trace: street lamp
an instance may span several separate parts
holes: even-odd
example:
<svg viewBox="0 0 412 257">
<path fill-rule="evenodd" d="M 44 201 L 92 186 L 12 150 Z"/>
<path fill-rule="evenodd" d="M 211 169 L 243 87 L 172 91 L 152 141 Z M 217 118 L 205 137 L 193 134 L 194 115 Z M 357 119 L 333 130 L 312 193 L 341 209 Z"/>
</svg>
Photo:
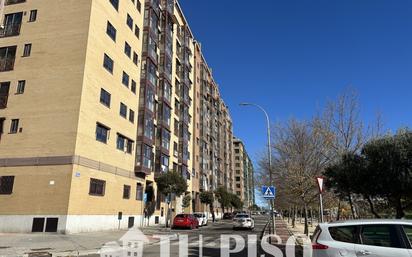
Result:
<svg viewBox="0 0 412 257">
<path fill-rule="evenodd" d="M 269 178 L 271 186 L 273 186 L 272 164 L 271 142 L 270 121 L 269 116 L 265 109 L 259 105 L 252 103 L 240 103 L 240 106 L 252 106 L 256 107 L 262 111 L 265 115 L 266 116 L 267 128 L 268 152 L 269 172 Z M 274 200 L 271 200 L 271 217 L 273 224 L 273 232 L 275 232 L 275 227 L 274 208 Z"/>
</svg>

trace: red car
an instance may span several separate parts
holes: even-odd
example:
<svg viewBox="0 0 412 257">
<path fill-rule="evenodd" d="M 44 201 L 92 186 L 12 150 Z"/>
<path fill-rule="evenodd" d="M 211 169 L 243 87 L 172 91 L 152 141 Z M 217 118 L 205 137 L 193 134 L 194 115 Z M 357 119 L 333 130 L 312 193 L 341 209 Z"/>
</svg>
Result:
<svg viewBox="0 0 412 257">
<path fill-rule="evenodd" d="M 174 218 L 172 227 L 173 229 L 178 228 L 182 228 L 195 229 L 199 228 L 198 220 L 197 219 L 194 215 L 190 214 L 179 214 Z"/>
</svg>

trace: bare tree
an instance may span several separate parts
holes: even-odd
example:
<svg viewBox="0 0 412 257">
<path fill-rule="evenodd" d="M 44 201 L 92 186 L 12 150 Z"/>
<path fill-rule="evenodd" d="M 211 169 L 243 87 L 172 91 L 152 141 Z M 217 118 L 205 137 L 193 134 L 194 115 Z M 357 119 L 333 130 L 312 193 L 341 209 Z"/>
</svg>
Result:
<svg viewBox="0 0 412 257">
<path fill-rule="evenodd" d="M 277 185 L 281 185 L 278 191 L 283 193 L 296 200 L 303 208 L 303 214 L 305 221 L 305 229 L 304 233 L 308 235 L 308 211 L 309 205 L 313 203 L 317 198 L 318 194 L 315 178 L 321 174 L 328 163 L 327 153 L 329 150 L 328 142 L 324 142 L 324 137 L 321 130 L 311 122 L 300 122 L 295 120 L 291 120 L 285 125 L 279 125 L 274 128 L 273 146 L 275 154 L 275 169 L 274 169 L 276 180 L 280 180 Z"/>
<path fill-rule="evenodd" d="M 345 154 L 354 154 L 359 153 L 365 143 L 371 139 L 382 135 L 382 121 L 380 113 L 377 116 L 375 124 L 366 126 L 365 125 L 360 116 L 360 109 L 358 96 L 355 90 L 347 89 L 343 94 L 339 96 L 337 100 L 329 102 L 321 116 L 318 124 L 323 132 L 325 139 L 330 141 L 331 151 L 328 156 L 331 158 L 330 161 L 335 162 Z M 346 198 L 350 206 L 353 218 L 358 218 L 358 214 L 355 207 L 353 194 L 349 192 L 346 196 Z M 338 218 L 340 215 L 340 208 L 338 208 Z"/>
</svg>

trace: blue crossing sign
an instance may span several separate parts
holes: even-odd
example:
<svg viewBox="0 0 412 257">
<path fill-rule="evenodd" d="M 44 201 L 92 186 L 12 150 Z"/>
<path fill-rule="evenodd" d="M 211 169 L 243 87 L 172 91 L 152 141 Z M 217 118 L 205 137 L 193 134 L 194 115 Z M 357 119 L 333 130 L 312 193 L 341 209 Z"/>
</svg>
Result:
<svg viewBox="0 0 412 257">
<path fill-rule="evenodd" d="M 276 189 L 274 186 L 263 186 L 262 189 L 262 193 L 264 198 L 267 199 L 275 199 Z"/>
</svg>

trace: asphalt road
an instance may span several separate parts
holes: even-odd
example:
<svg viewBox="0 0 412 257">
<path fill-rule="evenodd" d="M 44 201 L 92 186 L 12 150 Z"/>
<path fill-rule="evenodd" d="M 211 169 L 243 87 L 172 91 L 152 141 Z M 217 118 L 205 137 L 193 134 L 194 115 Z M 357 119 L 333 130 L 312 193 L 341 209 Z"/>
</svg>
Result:
<svg viewBox="0 0 412 257">
<path fill-rule="evenodd" d="M 170 254 L 166 254 L 166 256 L 179 256 L 179 246 L 183 243 L 179 242 L 179 237 L 186 235 L 188 238 L 188 255 L 186 256 L 193 257 L 203 256 L 206 257 L 216 257 L 221 256 L 221 248 L 229 249 L 229 244 L 231 249 L 235 248 L 235 243 L 233 240 L 226 242 L 222 236 L 236 235 L 242 237 L 245 242 L 246 247 L 247 245 L 249 235 L 252 242 L 254 240 L 253 235 L 258 241 L 268 220 L 269 216 L 257 216 L 255 219 L 255 228 L 253 231 L 247 230 L 233 230 L 232 221 L 221 221 L 214 224 L 210 224 L 206 227 L 203 227 L 198 230 L 191 231 L 173 230 L 172 233 L 174 232 L 178 235 L 170 240 Z M 144 257 L 159 257 L 161 252 L 161 244 L 144 248 Z M 232 254 L 232 256 L 247 256 L 247 247 L 240 253 Z M 202 247 L 199 247 L 199 239 L 200 237 Z M 256 240 L 255 243 L 259 243 Z M 252 257 L 256 256 L 248 256 Z"/>
<path fill-rule="evenodd" d="M 260 237 L 265 226 L 270 216 L 256 216 L 255 219 L 255 228 L 253 231 L 247 230 L 233 230 L 232 221 L 221 221 L 196 230 L 172 230 L 167 234 L 163 234 L 162 240 L 154 244 L 144 246 L 143 257 L 207 257 L 227 257 L 231 256 L 242 257 L 266 257 L 271 256 L 280 257 L 286 256 L 282 247 L 277 251 L 272 249 L 264 251 L 261 246 Z M 235 249 L 240 246 L 233 239 L 229 240 L 223 237 L 227 236 L 237 237 L 244 242 L 244 246 L 239 252 Z M 124 256 L 136 256 L 133 252 Z M 90 257 L 96 257 L 100 255 L 91 255 Z M 296 253 L 296 257 L 300 255 Z M 185 239 L 187 243 L 185 244 Z"/>
</svg>

